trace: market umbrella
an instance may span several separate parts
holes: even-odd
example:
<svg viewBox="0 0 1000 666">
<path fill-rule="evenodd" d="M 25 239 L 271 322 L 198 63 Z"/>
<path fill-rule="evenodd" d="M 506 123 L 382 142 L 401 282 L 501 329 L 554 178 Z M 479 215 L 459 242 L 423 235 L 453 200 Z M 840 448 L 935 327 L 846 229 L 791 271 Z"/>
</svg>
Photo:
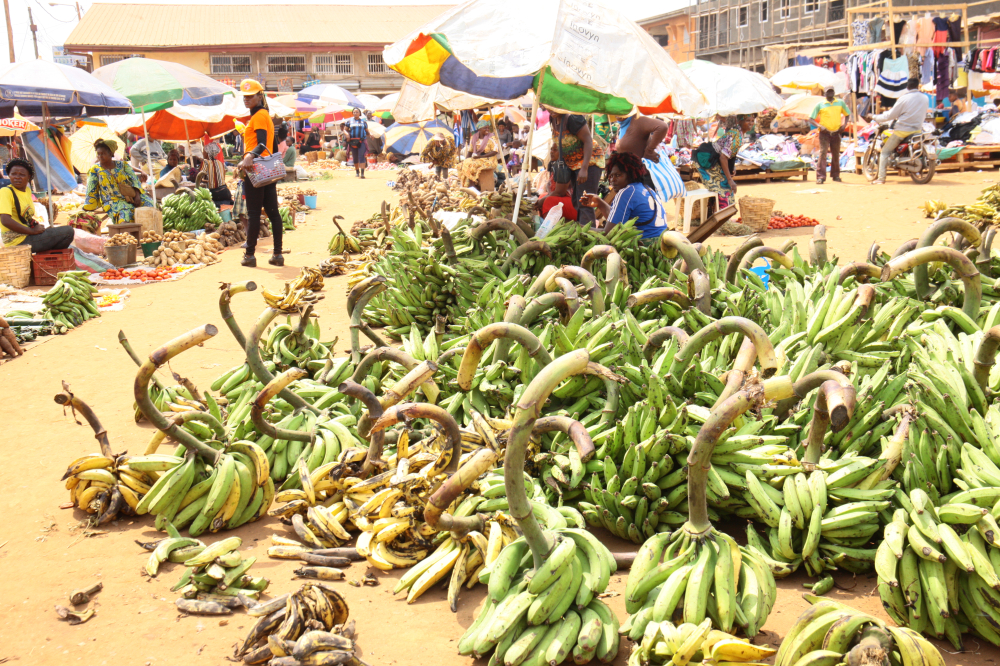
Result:
<svg viewBox="0 0 1000 666">
<path fill-rule="evenodd" d="M 175 102 L 190 105 L 219 105 L 227 94 L 235 97 L 235 89 L 193 69 L 177 63 L 134 56 L 94 70 L 94 76 L 127 97 L 141 114 L 144 127 L 146 114 L 173 106 Z M 154 173 L 151 155 L 147 152 L 148 165 L 151 177 Z M 152 195 L 155 205 L 155 188 Z"/>
<path fill-rule="evenodd" d="M 494 99 L 511 100 L 536 90 L 531 127 L 533 132 L 539 103 L 575 113 L 605 113 L 627 116 L 636 105 L 645 114 L 670 113 L 697 114 L 705 103 L 703 96 L 649 33 L 615 9 L 591 3 L 562 0 L 541 3 L 536 0 L 509 0 L 499 4 L 491 0 L 466 0 L 383 50 L 384 62 L 405 77 L 425 85 L 441 83 L 456 90 Z M 514 215 L 518 215 L 524 180 L 520 179 Z"/>
<path fill-rule="evenodd" d="M 366 110 L 373 111 L 381 102 L 380 98 L 374 95 L 364 93 L 360 93 L 355 96 L 363 105 Z"/>
<path fill-rule="evenodd" d="M 430 121 L 409 124 L 395 123 L 387 129 L 385 136 L 385 150 L 404 155 L 422 152 L 428 141 L 436 135 L 451 135 L 451 129 L 438 121 Z"/>
<path fill-rule="evenodd" d="M 481 117 L 492 120 L 498 120 L 506 118 L 518 124 L 525 122 L 527 118 L 518 106 L 514 105 L 500 105 L 492 108 Z"/>
<path fill-rule="evenodd" d="M 295 109 L 288 106 L 277 100 L 277 98 L 269 98 L 267 101 L 268 106 L 272 116 L 276 116 L 280 118 L 289 118 L 294 116 L 296 112 Z"/>
<path fill-rule="evenodd" d="M 19 114 L 15 113 L 13 117 L 0 119 L 0 136 L 13 136 L 25 131 L 35 131 L 40 130 L 38 126 L 24 118 Z"/>
<path fill-rule="evenodd" d="M 500 100 L 470 94 L 452 89 L 440 83 L 429 85 L 423 85 L 410 80 L 405 80 L 391 111 L 393 118 L 399 122 L 410 123 L 436 119 L 438 109 L 453 111 L 472 109 L 495 103 Z"/>
<path fill-rule="evenodd" d="M 0 72 L 0 118 L 12 118 L 15 113 L 15 104 L 22 116 L 43 117 L 42 135 L 48 138 L 48 118 L 52 115 L 68 117 L 86 115 L 124 114 L 130 112 L 131 104 L 128 99 L 84 70 L 39 59 L 11 64 Z M 45 190 L 51 190 L 49 152 L 45 149 Z M 52 196 L 49 196 L 49 219 L 52 220 Z"/>
<path fill-rule="evenodd" d="M 308 119 L 311 124 L 323 124 L 340 121 L 344 121 L 352 117 L 352 108 L 337 104 L 324 107 L 310 115 Z"/>
<path fill-rule="evenodd" d="M 711 115 L 730 116 L 740 114 L 760 113 L 766 109 L 781 107 L 784 102 L 783 98 L 775 92 L 771 83 L 762 75 L 737 67 L 718 65 L 703 60 L 693 60 L 681 64 L 680 67 L 708 100 L 705 116 Z"/>
<path fill-rule="evenodd" d="M 846 94 L 848 90 L 848 83 L 844 75 L 825 68 L 812 65 L 790 67 L 780 71 L 769 79 L 773 84 L 783 88 L 789 88 L 807 90 L 811 90 L 818 87 L 822 90 L 832 86 L 837 95 Z"/>
<path fill-rule="evenodd" d="M 200 140 L 206 133 L 212 137 L 218 137 L 233 130 L 237 119 L 249 117 L 249 111 L 243 104 L 242 99 L 238 100 L 232 96 L 226 96 L 222 104 L 211 106 L 183 106 L 177 105 L 147 115 L 143 125 L 142 114 L 136 114 L 108 119 L 109 126 L 121 134 L 128 132 L 155 140 L 178 142 Z"/>
<path fill-rule="evenodd" d="M 374 113 L 391 112 L 400 96 L 400 93 L 392 93 L 382 98 L 375 106 L 370 109 Z"/>
<path fill-rule="evenodd" d="M 115 159 L 123 159 L 125 151 L 125 145 L 112 130 L 107 127 L 100 127 L 92 125 L 87 125 L 77 130 L 69 137 L 72 144 L 70 157 L 73 167 L 82 173 L 87 173 L 96 162 L 97 158 L 93 144 L 99 139 L 114 140 L 118 145 L 114 155 Z"/>
<path fill-rule="evenodd" d="M 364 108 L 364 104 L 353 94 L 341 87 L 334 84 L 315 84 L 302 89 L 297 96 L 299 100 L 318 106 L 324 106 L 335 104 L 357 108 Z"/>
<path fill-rule="evenodd" d="M 817 105 L 825 101 L 824 97 L 806 94 L 798 94 L 792 96 L 786 100 L 784 104 L 779 108 L 778 115 L 785 117 L 791 117 L 805 119 L 810 118 Z"/>
<path fill-rule="evenodd" d="M 293 113 L 292 117 L 297 120 L 301 120 L 307 118 L 319 110 L 319 106 L 314 102 L 304 101 L 291 94 L 275 97 L 274 100 L 268 100 L 269 109 L 273 101 L 278 102 L 281 106 L 292 109 Z"/>
</svg>

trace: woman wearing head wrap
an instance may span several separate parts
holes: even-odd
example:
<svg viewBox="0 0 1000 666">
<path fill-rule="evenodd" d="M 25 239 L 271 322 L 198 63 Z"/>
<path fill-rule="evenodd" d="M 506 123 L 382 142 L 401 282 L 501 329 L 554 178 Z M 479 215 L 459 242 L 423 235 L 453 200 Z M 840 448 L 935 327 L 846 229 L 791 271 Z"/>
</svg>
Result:
<svg viewBox="0 0 1000 666">
<path fill-rule="evenodd" d="M 658 238 L 667 229 L 664 204 L 654 190 L 644 185 L 643 181 L 647 171 L 642 159 L 631 153 L 625 152 L 615 152 L 607 160 L 607 174 L 610 185 L 616 193 L 611 206 L 595 194 L 586 193 L 581 196 L 581 204 L 595 210 L 598 216 L 607 220 L 603 232 L 607 233 L 616 225 L 635 219 L 635 228 L 642 231 L 642 241 L 648 243 Z"/>
<path fill-rule="evenodd" d="M 491 127 L 489 120 L 478 120 L 475 133 L 470 137 L 470 156 L 459 165 L 459 172 L 463 185 L 470 184 L 477 186 L 481 192 L 493 191 L 495 187 L 495 169 L 498 163 L 500 144 L 495 134 L 490 131 Z"/>
<path fill-rule="evenodd" d="M 703 183 L 708 189 L 718 195 L 719 210 L 734 205 L 737 186 L 733 175 L 736 157 L 743 143 L 743 135 L 751 129 L 755 118 L 753 114 L 741 114 L 720 119 L 718 134 L 716 140 L 709 147 L 705 144 L 699 147 L 695 153 Z"/>
<path fill-rule="evenodd" d="M 34 219 L 34 207 L 29 182 L 35 177 L 34 168 L 26 159 L 14 158 L 6 163 L 5 170 L 12 184 L 0 189 L 0 227 L 4 247 L 25 244 L 31 248 L 32 253 L 64 249 L 68 248 L 74 239 L 74 230 L 69 226 L 53 227 L 44 227 Z"/>
<path fill-rule="evenodd" d="M 114 224 L 130 223 L 134 221 L 134 212 L 136 207 L 151 207 L 155 205 L 149 195 L 145 193 L 133 169 L 127 162 L 114 160 L 114 154 L 118 144 L 112 140 L 99 139 L 94 144 L 98 162 L 88 173 L 87 191 L 83 208 L 89 211 L 101 210 L 108 214 Z"/>
</svg>

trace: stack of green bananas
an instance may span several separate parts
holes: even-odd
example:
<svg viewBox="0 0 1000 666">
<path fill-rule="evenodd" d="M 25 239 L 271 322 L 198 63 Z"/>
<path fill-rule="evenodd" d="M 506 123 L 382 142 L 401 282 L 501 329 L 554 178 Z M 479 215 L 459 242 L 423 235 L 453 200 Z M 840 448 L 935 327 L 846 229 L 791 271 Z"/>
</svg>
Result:
<svg viewBox="0 0 1000 666">
<path fill-rule="evenodd" d="M 283 230 L 290 231 L 295 229 L 294 216 L 290 208 L 286 206 L 279 207 L 279 213 L 282 220 Z"/>
<path fill-rule="evenodd" d="M 888 664 L 892 666 L 944 666 L 944 660 L 937 648 L 915 631 L 904 628 L 889 627 L 879 619 L 860 612 L 846 605 L 805 595 L 814 605 L 800 615 L 781 643 L 775 659 L 775 666 L 815 666 L 819 664 Z"/>
<path fill-rule="evenodd" d="M 185 188 L 179 188 L 176 192 L 162 199 L 163 225 L 164 231 L 175 230 L 185 232 L 189 232 L 205 228 L 205 223 L 211 223 L 217 228 L 222 224 L 222 220 L 215 205 L 212 200 L 211 193 L 208 189 L 202 188 L 192 191 Z"/>
<path fill-rule="evenodd" d="M 250 630 L 242 645 L 236 650 L 235 657 L 247 664 L 262 664 L 266 663 L 294 665 L 299 664 L 359 664 L 355 652 L 353 621 L 348 622 L 349 610 L 346 600 L 339 592 L 319 582 L 307 582 L 296 592 L 278 597 L 249 609 L 247 614 L 261 618 Z"/>
<path fill-rule="evenodd" d="M 43 318 L 52 320 L 66 327 L 71 329 L 94 317 L 99 317 L 100 313 L 94 302 L 93 295 L 97 292 L 97 288 L 90 282 L 86 271 L 69 271 L 58 274 L 56 283 L 52 286 L 42 299 L 44 307 L 41 314 Z"/>
<path fill-rule="evenodd" d="M 291 326 L 290 321 L 273 326 L 262 341 L 261 355 L 275 363 L 278 368 L 298 367 L 307 368 L 310 361 L 322 361 L 331 356 L 331 351 L 337 340 L 323 343 L 320 339 L 320 327 L 315 318 L 310 318 L 304 329 L 300 332 Z M 350 369 L 346 358 L 336 360 L 336 373 L 328 373 L 330 385 L 336 386 L 347 377 L 346 371 Z"/>
<path fill-rule="evenodd" d="M 230 537 L 205 547 L 201 542 L 187 546 L 191 548 L 200 547 L 201 551 L 191 556 L 182 563 L 187 567 L 181 578 L 171 590 L 182 594 L 175 604 L 184 612 L 196 614 L 226 614 L 230 612 L 229 600 L 240 595 L 256 601 L 269 584 L 268 578 L 252 577 L 246 573 L 256 561 L 255 557 L 243 558 L 238 550 L 242 543 L 241 537 Z M 150 561 L 156 561 L 158 551 L 154 551 Z"/>
<path fill-rule="evenodd" d="M 178 447 L 178 455 L 155 453 L 128 458 L 128 466 L 136 471 L 160 473 L 159 477 L 138 503 L 135 513 L 142 515 L 149 513 L 155 516 L 157 529 L 165 529 L 168 522 L 180 529 L 187 528 L 190 535 L 196 537 L 208 530 L 214 532 L 224 529 L 233 529 L 243 524 L 254 521 L 266 514 L 275 491 L 266 453 L 253 442 L 240 441 L 230 444 L 215 466 L 206 465 L 196 454 L 185 455 L 183 446 Z"/>
<path fill-rule="evenodd" d="M 1000 618 L 993 605 L 1000 597 L 1000 542 L 1000 530 L 994 517 L 987 509 L 979 506 L 986 499 L 992 502 L 1000 491 L 994 487 L 959 492 L 937 508 L 927 493 L 916 488 L 907 495 L 898 492 L 896 501 L 904 507 L 895 511 L 893 520 L 886 528 L 875 558 L 879 592 L 887 612 L 898 623 L 939 638 L 946 638 L 961 650 L 963 625 L 995 644 L 1000 643 L 1000 635 L 992 625 Z"/>
<path fill-rule="evenodd" d="M 640 645 L 630 654 L 628 662 L 629 666 L 643 666 L 667 664 L 682 666 L 692 663 L 722 664 L 757 663 L 775 654 L 776 650 L 766 647 L 754 645 L 725 632 L 712 629 L 711 618 L 698 625 L 687 623 L 676 626 L 667 621 L 647 624 L 643 635 L 637 639 Z"/>
<path fill-rule="evenodd" d="M 571 656 L 576 664 L 584 664 L 595 658 L 605 663 L 613 661 L 619 651 L 618 623 L 610 609 L 597 596 L 603 593 L 616 566 L 612 553 L 590 533 L 582 529 L 568 528 L 550 533 L 556 542 L 544 564 L 537 569 L 531 566 L 532 556 L 524 539 L 519 538 L 503 548 L 498 557 L 480 574 L 480 581 L 489 584 L 489 596 L 476 619 L 459 641 L 459 654 L 481 657 L 491 654 L 490 664 L 560 664 Z"/>
</svg>

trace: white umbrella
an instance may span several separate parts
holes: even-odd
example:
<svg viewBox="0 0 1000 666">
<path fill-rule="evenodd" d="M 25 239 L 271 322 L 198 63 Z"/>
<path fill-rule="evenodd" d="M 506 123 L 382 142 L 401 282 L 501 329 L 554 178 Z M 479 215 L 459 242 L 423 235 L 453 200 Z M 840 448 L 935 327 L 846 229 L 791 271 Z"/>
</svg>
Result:
<svg viewBox="0 0 1000 666">
<path fill-rule="evenodd" d="M 783 98 L 773 90 L 772 84 L 762 75 L 737 67 L 717 65 L 710 62 L 699 60 L 691 60 L 680 65 L 708 101 L 708 107 L 703 117 L 711 115 L 729 116 L 739 114 L 759 113 L 769 108 L 780 108 L 784 102 Z"/>
<path fill-rule="evenodd" d="M 382 98 L 374 107 L 370 109 L 373 113 L 391 112 L 400 97 L 400 93 L 392 93 Z"/>
<path fill-rule="evenodd" d="M 364 106 L 365 109 L 374 112 L 375 108 L 381 102 L 380 98 L 374 95 L 364 93 L 360 93 L 355 96 Z"/>
<path fill-rule="evenodd" d="M 816 87 L 824 91 L 829 87 L 833 87 L 836 94 L 846 94 L 848 90 L 848 83 L 846 78 L 843 74 L 835 72 L 829 69 L 813 65 L 791 67 L 781 70 L 770 79 L 773 84 L 783 88 L 790 88 L 804 90 L 811 90 Z"/>
</svg>

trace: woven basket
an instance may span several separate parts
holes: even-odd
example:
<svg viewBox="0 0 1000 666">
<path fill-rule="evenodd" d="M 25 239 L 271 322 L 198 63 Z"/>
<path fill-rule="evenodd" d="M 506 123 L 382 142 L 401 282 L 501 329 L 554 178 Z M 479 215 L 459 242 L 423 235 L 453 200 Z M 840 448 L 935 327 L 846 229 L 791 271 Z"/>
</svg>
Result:
<svg viewBox="0 0 1000 666">
<path fill-rule="evenodd" d="M 0 283 L 5 283 L 17 288 L 24 288 L 29 284 L 31 275 L 31 247 L 26 243 L 13 246 L 0 248 Z"/>
<path fill-rule="evenodd" d="M 757 197 L 744 196 L 739 199 L 738 204 L 743 224 L 748 226 L 755 232 L 762 232 L 767 230 L 772 213 L 775 204 L 775 200 Z"/>
</svg>

